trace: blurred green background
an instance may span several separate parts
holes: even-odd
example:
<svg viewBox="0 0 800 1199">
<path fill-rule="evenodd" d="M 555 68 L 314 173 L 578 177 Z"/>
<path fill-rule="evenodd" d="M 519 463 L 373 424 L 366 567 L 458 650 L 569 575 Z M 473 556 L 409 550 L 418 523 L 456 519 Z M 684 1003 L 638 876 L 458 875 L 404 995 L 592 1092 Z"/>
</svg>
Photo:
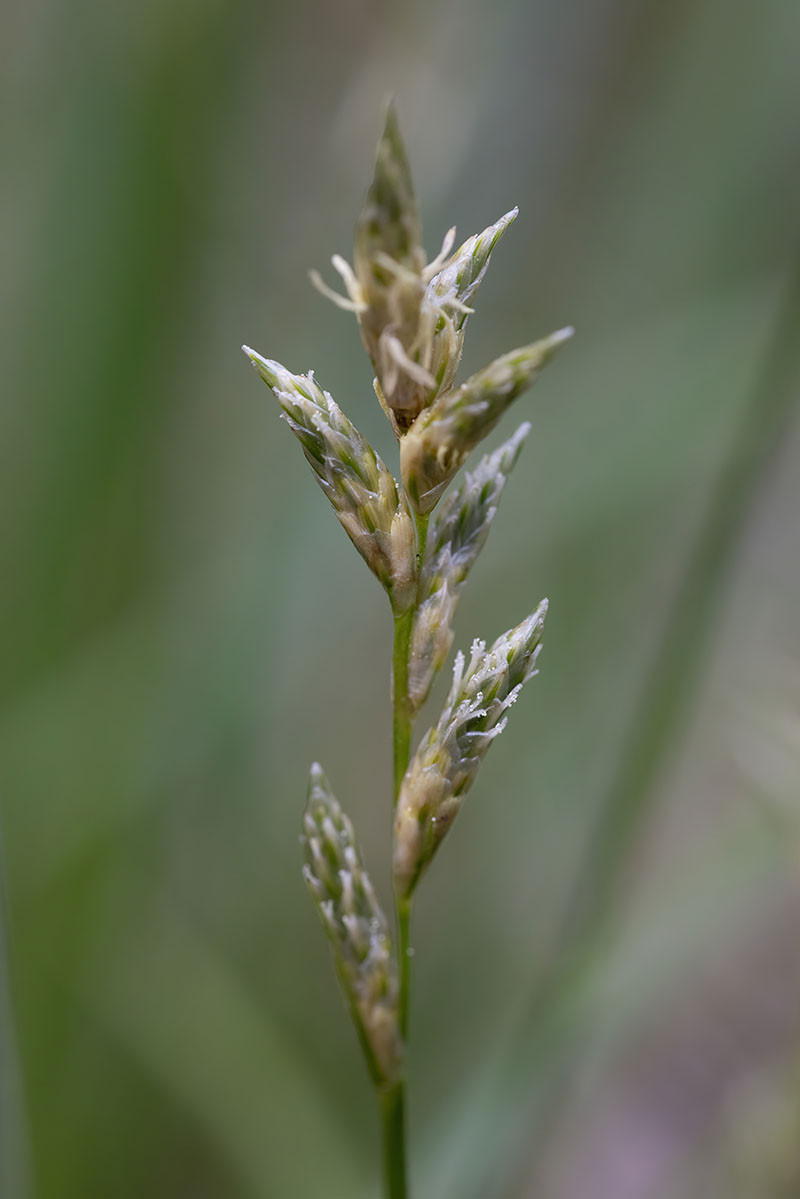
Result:
<svg viewBox="0 0 800 1199">
<path fill-rule="evenodd" d="M 306 270 L 345 252 L 371 167 L 385 93 L 397 95 L 432 254 L 451 223 L 466 237 L 518 202 L 522 213 L 495 253 L 466 342 L 465 369 L 570 322 L 578 335 L 503 427 L 530 416 L 535 427 L 457 617 L 457 645 L 499 634 L 547 594 L 551 601 L 540 677 L 519 702 L 418 902 L 410 1089 L 413 1174 L 417 1199 L 783 1199 L 800 1194 L 800 299 L 798 292 L 800 9 L 795 0 L 536 0 L 289 3 L 153 0 L 126 7 L 81 0 L 13 1 L 0 12 L 2 407 L 0 769 L 3 893 L 0 1005 L 0 1193 L 4 1198 L 368 1199 L 377 1195 L 377 1121 L 365 1075 L 299 871 L 298 833 L 309 760 L 319 758 L 355 822 L 384 895 L 389 853 L 389 608 L 326 506 L 272 400 L 238 349 L 244 341 L 298 371 L 311 368 L 390 462 L 395 454 L 353 323 L 309 289 Z"/>
</svg>

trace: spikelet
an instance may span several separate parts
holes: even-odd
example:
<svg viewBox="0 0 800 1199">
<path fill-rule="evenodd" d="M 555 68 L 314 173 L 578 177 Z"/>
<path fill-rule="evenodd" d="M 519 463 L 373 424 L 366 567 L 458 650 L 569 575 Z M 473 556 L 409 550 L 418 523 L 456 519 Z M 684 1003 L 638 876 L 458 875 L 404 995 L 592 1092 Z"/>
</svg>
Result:
<svg viewBox="0 0 800 1199">
<path fill-rule="evenodd" d="M 419 413 L 453 382 L 461 356 L 466 319 L 472 310 L 468 305 L 485 273 L 493 247 L 517 214 L 516 208 L 481 233 L 470 238 L 451 256 L 456 229 L 450 229 L 436 258 L 427 264 L 419 216 L 410 171 L 393 104 L 388 107 L 385 127 L 378 144 L 374 176 L 355 230 L 354 269 L 337 254 L 331 260 L 346 287 L 347 297 L 340 296 L 327 286 L 316 271 L 311 272 L 312 283 L 336 304 L 357 314 L 363 340 L 376 372 L 376 392 L 399 437 L 403 435 Z"/>
<path fill-rule="evenodd" d="M 481 233 L 472 236 L 453 254 L 430 280 L 423 298 L 420 326 L 420 360 L 435 380 L 435 390 L 427 397 L 426 408 L 440 394 L 451 387 L 461 359 L 467 320 L 473 310 L 469 305 L 485 275 L 492 251 L 500 238 L 519 213 L 515 207 Z"/>
<path fill-rule="evenodd" d="M 425 266 L 425 255 L 422 243 L 422 230 L 408 161 L 394 103 L 390 102 L 387 107 L 384 128 L 378 143 L 373 178 L 356 225 L 354 262 L 356 274 L 365 302 L 377 310 L 386 304 L 388 287 L 399 267 L 419 276 Z M 394 266 L 387 266 L 385 259 L 390 259 Z"/>
<path fill-rule="evenodd" d="M 417 574 L 414 529 L 407 505 L 392 475 L 366 440 L 356 429 L 327 392 L 320 388 L 312 375 L 294 375 L 278 363 L 264 358 L 247 347 L 243 347 L 256 369 L 281 403 L 284 417 L 302 445 L 305 456 L 349 537 L 388 592 L 395 611 L 402 612 L 414 601 Z"/>
<path fill-rule="evenodd" d="M 514 399 L 534 381 L 543 367 L 563 343 L 571 337 L 573 330 L 567 327 L 540 341 L 513 351 L 499 358 L 454 390 L 440 394 L 429 409 L 420 416 L 400 445 L 402 478 L 410 500 L 418 512 L 427 513 L 434 507 L 447 485 L 475 447 L 492 429 Z"/>
<path fill-rule="evenodd" d="M 460 652 L 456 660 L 453 683 L 439 722 L 424 738 L 404 778 L 397 805 L 394 832 L 394 876 L 397 893 L 408 898 L 451 825 L 492 741 L 505 728 L 507 709 L 513 704 L 523 684 L 534 674 L 548 602 L 544 599 L 530 617 L 497 639 L 487 652 L 484 642 L 474 641 L 468 665 Z"/>
<path fill-rule="evenodd" d="M 473 471 L 467 473 L 458 489 L 447 497 L 435 515 L 428 534 L 426 554 L 421 568 L 418 597 L 411 640 L 409 663 L 409 695 L 412 711 L 418 710 L 427 697 L 435 675 L 444 663 L 452 645 L 452 618 L 465 580 L 486 539 L 506 482 L 532 426 L 524 422 L 511 438 L 492 453 L 484 456 Z"/>
<path fill-rule="evenodd" d="M 335 798 L 321 767 L 315 763 L 311 769 L 307 804 L 303 820 L 304 876 L 332 946 L 335 967 L 365 1052 L 372 1077 L 377 1086 L 390 1085 L 398 1076 L 404 1054 L 398 1019 L 398 978 L 387 922 L 362 863 L 352 825 Z"/>
<path fill-rule="evenodd" d="M 377 147 L 374 175 L 355 229 L 354 266 L 361 304 L 358 315 L 363 341 L 374 367 L 383 398 L 402 428 L 408 424 L 421 408 L 420 394 L 429 386 L 429 380 L 408 354 L 416 338 L 424 286 L 425 253 L 422 244 L 422 230 L 408 162 L 394 107 L 391 103 L 387 110 L 385 126 Z"/>
</svg>

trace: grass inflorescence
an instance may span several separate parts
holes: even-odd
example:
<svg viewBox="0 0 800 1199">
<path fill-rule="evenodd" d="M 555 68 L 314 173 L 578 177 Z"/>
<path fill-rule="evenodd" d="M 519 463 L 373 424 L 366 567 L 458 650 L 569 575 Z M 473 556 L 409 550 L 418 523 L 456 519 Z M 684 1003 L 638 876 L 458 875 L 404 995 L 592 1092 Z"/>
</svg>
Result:
<svg viewBox="0 0 800 1199">
<path fill-rule="evenodd" d="M 296 374 L 245 346 L 245 352 L 273 392 L 316 477 L 350 539 L 387 592 L 394 620 L 392 668 L 394 783 L 393 880 L 395 936 L 376 897 L 352 828 L 319 765 L 313 765 L 303 826 L 304 874 L 331 945 L 335 968 L 376 1089 L 383 1128 L 385 1194 L 390 1199 L 407 1199 L 404 1069 L 409 1009 L 411 908 L 414 891 L 453 822 L 489 748 L 506 724 L 508 711 L 525 682 L 535 674 L 548 601 L 488 646 L 475 639 L 469 658 L 457 654 L 452 685 L 442 711 L 412 756 L 413 725 L 453 644 L 453 615 L 468 575 L 488 535 L 502 492 L 531 428 L 527 421 L 495 451 L 485 454 L 454 490 L 441 498 L 470 455 L 573 332 L 567 328 L 506 353 L 458 385 L 456 381 L 469 314 L 495 247 L 517 215 L 516 208 L 455 249 L 455 229 L 449 230 L 435 259 L 427 260 L 409 166 L 394 108 L 390 105 L 377 151 L 374 175 L 356 226 L 353 266 L 336 254 L 332 260 L 347 293 L 339 296 L 313 271 L 312 282 L 341 307 L 354 313 L 375 373 L 374 390 L 395 434 L 400 455 L 397 479 L 312 373 Z"/>
</svg>

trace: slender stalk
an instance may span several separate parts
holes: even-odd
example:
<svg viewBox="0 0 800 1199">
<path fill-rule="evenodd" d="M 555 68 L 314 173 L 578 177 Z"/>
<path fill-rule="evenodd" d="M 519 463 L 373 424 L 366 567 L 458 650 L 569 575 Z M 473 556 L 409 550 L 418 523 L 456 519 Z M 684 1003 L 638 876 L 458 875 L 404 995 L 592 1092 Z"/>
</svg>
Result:
<svg viewBox="0 0 800 1199">
<path fill-rule="evenodd" d="M 406 612 L 395 616 L 392 668 L 393 722 L 393 806 L 396 807 L 404 777 L 409 764 L 413 719 L 408 691 L 410 642 L 416 608 L 416 602 Z M 405 1083 L 402 1079 L 394 1088 L 379 1095 L 383 1130 L 385 1179 L 387 1199 L 406 1199 L 405 1138 Z M 403 1041 L 407 1040 L 411 977 L 411 949 L 410 945 L 411 901 L 395 895 L 394 903 L 397 934 L 399 981 L 399 1023 Z M 429 517 L 415 514 L 418 562 L 420 566 L 424 555 Z"/>
<path fill-rule="evenodd" d="M 414 512 L 417 535 L 417 547 L 418 561 L 421 568 L 425 552 L 430 514 L 419 514 Z"/>
<path fill-rule="evenodd" d="M 408 693 L 409 651 L 415 608 L 413 605 L 407 612 L 395 617 L 394 644 L 392 665 L 393 695 L 393 807 L 397 804 L 402 782 L 409 763 L 412 722 Z M 384 1174 L 386 1199 L 406 1199 L 405 1081 L 402 1077 L 395 1087 L 379 1092 L 383 1139 Z M 395 898 L 395 919 L 397 931 L 398 961 L 400 991 L 399 1002 L 401 1036 L 406 1036 L 410 977 L 408 945 L 410 913 L 408 902 Z"/>
<path fill-rule="evenodd" d="M 379 1092 L 383 1140 L 384 1172 L 385 1191 L 386 1199 L 407 1199 L 405 1139 L 405 1109 L 404 1086 L 402 1081 L 394 1086 Z"/>
<path fill-rule="evenodd" d="M 411 975 L 411 963 L 412 951 L 410 947 L 411 913 L 411 901 L 406 899 L 397 899 L 396 904 L 396 909 L 398 936 L 399 978 L 399 1020 L 401 1033 L 404 1039 L 407 1039 Z"/>
<path fill-rule="evenodd" d="M 393 801 L 396 806 L 403 778 L 409 764 L 412 720 L 408 694 L 409 654 L 410 642 L 415 610 L 413 605 L 408 611 L 395 617 L 394 646 L 392 665 L 393 693 L 393 721 L 394 777 Z"/>
</svg>

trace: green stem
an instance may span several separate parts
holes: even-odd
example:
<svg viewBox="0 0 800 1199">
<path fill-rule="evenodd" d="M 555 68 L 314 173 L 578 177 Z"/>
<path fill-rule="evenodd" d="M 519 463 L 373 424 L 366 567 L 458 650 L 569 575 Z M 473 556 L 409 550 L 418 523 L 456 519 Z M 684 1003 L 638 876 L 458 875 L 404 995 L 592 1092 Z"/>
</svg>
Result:
<svg viewBox="0 0 800 1199">
<path fill-rule="evenodd" d="M 392 668 L 393 722 L 393 807 L 397 805 L 403 780 L 409 764 L 413 716 L 409 695 L 409 657 L 412 631 L 417 606 L 416 601 L 408 610 L 395 616 Z M 405 1132 L 405 1081 L 401 1078 L 395 1086 L 379 1093 L 382 1122 L 386 1199 L 407 1199 Z M 403 1042 L 407 1043 L 411 974 L 411 951 L 410 942 L 411 900 L 394 894 L 399 980 L 399 1025 Z M 415 515 L 418 565 L 422 562 L 427 538 L 428 516 Z"/>
<path fill-rule="evenodd" d="M 394 806 L 397 802 L 403 778 L 408 767 L 412 726 L 412 716 L 410 708 L 408 689 L 410 642 L 415 610 L 413 605 L 409 610 L 395 617 L 395 625 L 393 663 L 393 734 L 394 756 Z"/>
<path fill-rule="evenodd" d="M 411 975 L 411 963 L 412 951 L 410 947 L 411 907 L 411 899 L 396 897 L 396 915 L 398 934 L 399 982 L 399 1018 L 401 1034 L 405 1042 L 407 1038 Z"/>
<path fill-rule="evenodd" d="M 405 1112 L 404 1085 L 402 1081 L 394 1086 L 379 1092 L 383 1142 L 384 1176 L 386 1199 L 406 1199 L 407 1195 L 405 1148 Z"/>
<path fill-rule="evenodd" d="M 418 563 L 420 567 L 425 553 L 430 514 L 419 514 L 415 512 L 414 516 L 417 534 L 417 547 Z"/>
<path fill-rule="evenodd" d="M 397 804 L 402 782 L 409 763 L 412 721 L 408 690 L 409 653 L 415 606 L 395 617 L 394 647 L 392 668 L 393 686 L 393 739 L 394 761 L 393 806 Z M 383 1134 L 383 1149 L 386 1199 L 406 1199 L 407 1193 L 405 1156 L 405 1083 L 402 1077 L 393 1088 L 379 1093 Z M 395 918 L 397 934 L 399 984 L 399 1020 L 401 1035 L 404 1041 L 407 1033 L 410 966 L 408 938 L 410 913 L 408 902 L 395 897 Z"/>
</svg>

